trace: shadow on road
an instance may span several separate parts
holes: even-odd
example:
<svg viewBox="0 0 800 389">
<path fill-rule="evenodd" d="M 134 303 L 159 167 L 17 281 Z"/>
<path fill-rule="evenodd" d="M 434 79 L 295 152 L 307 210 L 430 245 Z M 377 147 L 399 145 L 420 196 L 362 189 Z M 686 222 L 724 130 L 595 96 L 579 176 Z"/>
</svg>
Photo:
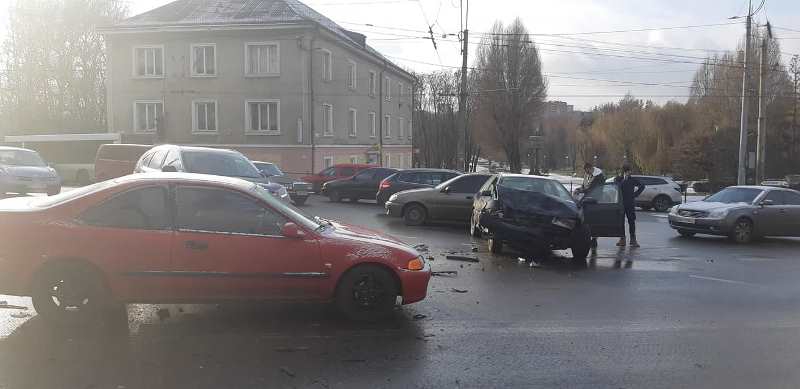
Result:
<svg viewBox="0 0 800 389">
<path fill-rule="evenodd" d="M 100 330 L 81 328 L 69 330 L 54 328 L 37 316 L 23 324 L 7 339 L 0 341 L 0 387 L 19 388 L 234 388 L 257 387 L 327 387 L 337 381 L 360 382 L 380 382 L 396 373 L 374 374 L 390 370 L 401 374 L 406 369 L 413 369 L 425 355 L 425 337 L 417 324 L 399 310 L 391 320 L 378 323 L 353 323 L 318 305 L 292 305 L 232 304 L 196 306 L 129 306 L 126 319 L 121 312 L 115 324 Z M 354 380 L 366 366 L 372 373 Z"/>
</svg>

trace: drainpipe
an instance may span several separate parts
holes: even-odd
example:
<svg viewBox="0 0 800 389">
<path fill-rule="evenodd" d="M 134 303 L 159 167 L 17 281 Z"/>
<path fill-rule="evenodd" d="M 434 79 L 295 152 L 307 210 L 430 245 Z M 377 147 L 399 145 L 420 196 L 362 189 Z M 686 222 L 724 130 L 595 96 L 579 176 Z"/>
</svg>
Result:
<svg viewBox="0 0 800 389">
<path fill-rule="evenodd" d="M 386 63 L 384 59 L 384 63 L 380 73 L 379 98 L 379 134 L 378 145 L 379 161 L 378 165 L 383 167 L 383 149 L 384 127 L 383 129 L 384 121 L 384 117 L 383 110 L 385 98 L 384 97 L 384 88 Z"/>
<path fill-rule="evenodd" d="M 316 152 L 315 115 L 316 109 L 314 95 L 313 68 L 314 47 L 315 37 L 311 37 L 309 47 L 309 67 L 308 71 L 309 93 L 309 123 L 311 143 L 311 170 L 310 174 L 316 174 L 315 164 Z M 316 32 L 318 34 L 318 28 Z"/>
</svg>

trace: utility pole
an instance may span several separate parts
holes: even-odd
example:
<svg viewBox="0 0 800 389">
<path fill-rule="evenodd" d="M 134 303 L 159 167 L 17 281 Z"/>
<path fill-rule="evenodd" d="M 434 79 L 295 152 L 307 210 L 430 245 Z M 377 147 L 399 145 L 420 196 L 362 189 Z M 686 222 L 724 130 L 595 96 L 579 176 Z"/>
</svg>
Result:
<svg viewBox="0 0 800 389">
<path fill-rule="evenodd" d="M 746 28 L 745 47 L 743 69 L 742 98 L 741 105 L 740 138 L 738 168 L 737 181 L 738 185 L 746 185 L 746 177 L 748 154 L 747 140 L 748 133 L 747 129 L 748 125 L 748 94 L 747 92 L 748 86 L 749 56 L 750 48 L 751 22 L 752 14 L 752 5 L 750 1 L 748 8 L 748 13 L 746 17 Z"/>
<path fill-rule="evenodd" d="M 467 87 L 467 72 L 468 50 L 468 16 L 469 0 L 466 0 L 466 10 L 464 28 L 462 32 L 463 36 L 462 60 L 461 77 L 461 84 L 459 98 L 459 124 L 463 126 L 464 134 L 464 172 L 468 173 L 470 169 L 470 146 L 466 113 Z"/>
<path fill-rule="evenodd" d="M 794 55 L 791 61 L 791 69 L 793 76 L 793 97 L 794 95 L 792 106 L 793 104 L 792 125 L 792 142 L 790 146 L 790 163 L 794 164 L 795 160 L 797 144 L 797 130 L 798 122 L 797 124 L 798 102 L 799 102 L 798 95 L 798 84 L 800 73 L 800 56 Z"/>
<path fill-rule="evenodd" d="M 767 33 L 762 37 L 760 59 L 759 88 L 758 108 L 757 139 L 757 164 L 755 184 L 758 185 L 765 179 L 765 154 L 766 132 L 766 119 L 764 109 L 764 94 L 766 73 L 768 66 L 768 46 L 771 35 L 771 28 L 769 23 L 766 24 Z"/>
</svg>

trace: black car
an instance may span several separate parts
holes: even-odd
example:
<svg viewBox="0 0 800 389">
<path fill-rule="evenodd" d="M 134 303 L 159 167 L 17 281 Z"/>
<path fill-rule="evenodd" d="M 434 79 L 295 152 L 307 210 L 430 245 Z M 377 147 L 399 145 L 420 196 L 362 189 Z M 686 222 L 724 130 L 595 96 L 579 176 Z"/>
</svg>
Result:
<svg viewBox="0 0 800 389">
<path fill-rule="evenodd" d="M 554 250 L 571 249 L 575 260 L 583 261 L 590 251 L 593 237 L 619 237 L 625 234 L 621 196 L 617 184 L 609 183 L 596 187 L 579 202 L 574 201 L 569 192 L 558 181 L 545 177 L 508 174 L 500 174 L 486 182 L 474 201 L 473 214 L 469 229 L 474 236 L 488 235 L 490 252 L 501 253 L 504 244 L 526 253 L 538 253 L 544 250 Z"/>
<path fill-rule="evenodd" d="M 312 184 L 294 179 L 281 170 L 276 164 L 270 162 L 252 161 L 253 163 L 260 172 L 272 182 L 280 184 L 284 186 L 288 192 L 293 203 L 296 205 L 300 206 L 304 204 L 312 191 Z"/>
<path fill-rule="evenodd" d="M 352 177 L 326 182 L 322 187 L 322 195 L 326 196 L 333 202 L 338 202 L 348 198 L 351 202 L 356 202 L 361 199 L 373 199 L 378 189 L 380 182 L 389 176 L 398 172 L 398 169 L 376 167 L 363 170 Z"/>
<path fill-rule="evenodd" d="M 430 169 L 419 168 L 415 169 L 406 169 L 392 175 L 381 181 L 376 197 L 378 204 L 382 205 L 386 203 L 391 195 L 401 191 L 413 189 L 434 187 L 437 185 L 461 174 L 460 172 L 454 170 L 440 169 Z"/>
</svg>

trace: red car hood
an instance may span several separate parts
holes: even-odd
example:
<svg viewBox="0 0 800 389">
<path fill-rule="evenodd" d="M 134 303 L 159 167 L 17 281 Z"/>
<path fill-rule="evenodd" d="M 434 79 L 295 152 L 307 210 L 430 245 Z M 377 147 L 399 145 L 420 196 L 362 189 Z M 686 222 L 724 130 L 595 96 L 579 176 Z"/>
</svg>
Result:
<svg viewBox="0 0 800 389">
<path fill-rule="evenodd" d="M 377 231 L 362 227 L 348 224 L 341 223 L 336 221 L 331 221 L 335 227 L 331 232 L 336 236 L 345 239 L 386 246 L 394 249 L 408 252 L 412 256 L 417 256 L 420 254 L 414 249 L 395 237 Z"/>
</svg>

